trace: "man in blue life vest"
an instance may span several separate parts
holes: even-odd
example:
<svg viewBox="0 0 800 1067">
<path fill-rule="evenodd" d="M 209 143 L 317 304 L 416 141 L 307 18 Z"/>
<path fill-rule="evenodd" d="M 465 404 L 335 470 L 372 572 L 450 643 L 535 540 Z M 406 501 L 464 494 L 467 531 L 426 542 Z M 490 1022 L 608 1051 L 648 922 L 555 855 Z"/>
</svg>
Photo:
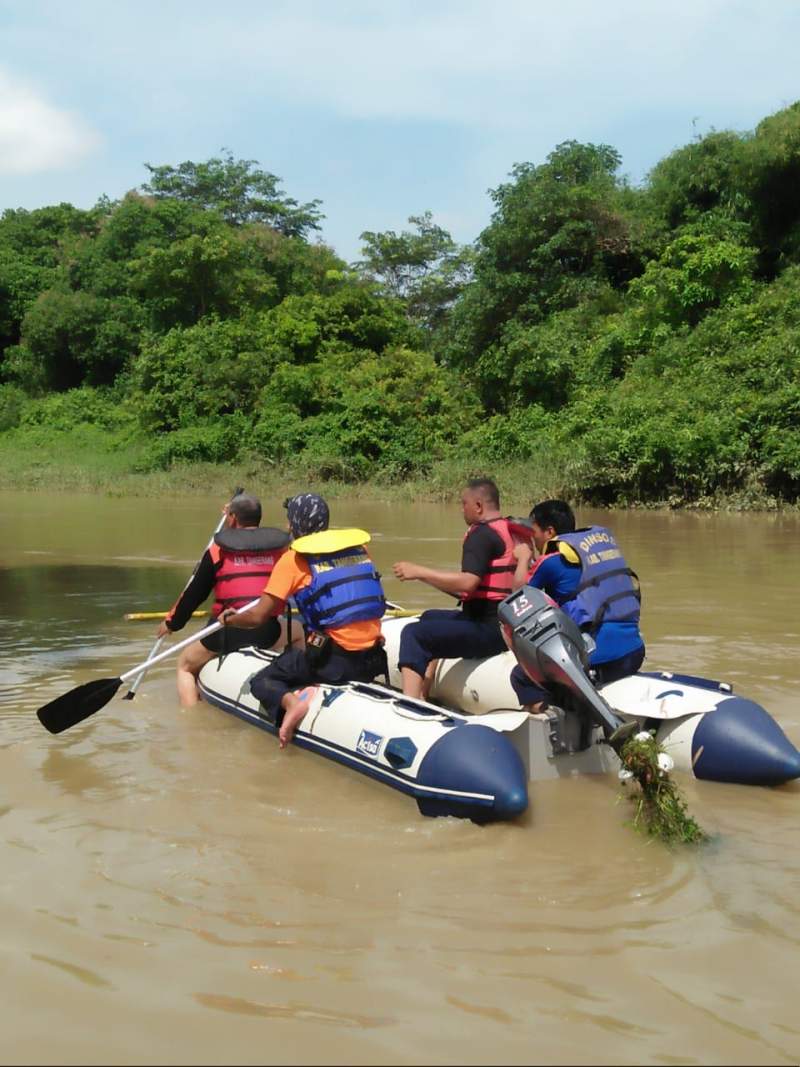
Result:
<svg viewBox="0 0 800 1067">
<path fill-rule="evenodd" d="M 293 597 L 306 631 L 306 647 L 289 649 L 251 679 L 250 689 L 279 728 L 280 747 L 284 749 L 307 713 L 315 682 L 342 683 L 350 681 L 369 682 L 388 671 L 380 624 L 386 607 L 380 578 L 364 546 L 370 536 L 363 530 L 329 530 L 329 510 L 323 498 L 309 492 L 286 500 L 288 523 L 294 541 L 276 566 L 255 607 L 238 615 L 226 611 L 221 617 L 228 627 L 256 627 L 282 612 L 289 597 Z"/>
<path fill-rule="evenodd" d="M 577 530 L 573 510 L 563 500 L 546 500 L 534 506 L 530 513 L 534 545 L 540 554 L 533 564 L 531 547 L 525 544 L 517 545 L 513 552 L 517 565 L 513 580 L 514 590 L 526 584 L 545 591 L 595 642 L 596 648 L 588 661 L 596 684 L 605 684 L 637 672 L 644 660 L 645 646 L 639 629 L 640 599 L 638 580 L 627 564 L 612 534 L 605 527 L 595 526 Z M 522 705 L 533 711 L 544 711 L 549 703 L 549 693 L 530 680 L 518 664 L 511 672 L 510 682 Z"/>
<path fill-rule="evenodd" d="M 495 482 L 487 477 L 468 481 L 461 494 L 463 518 L 468 527 L 462 546 L 461 567 L 459 571 L 438 570 L 403 561 L 394 564 L 394 574 L 402 581 L 422 581 L 461 600 L 461 608 L 454 610 L 429 610 L 423 613 L 419 621 L 405 626 L 401 635 L 399 659 L 404 694 L 417 698 L 423 697 L 428 682 L 429 666 L 440 658 L 491 657 L 506 650 L 497 619 L 497 606 L 512 590 L 512 579 L 516 566 L 513 551 L 517 538 L 512 534 L 508 521 L 500 513 L 500 495 Z"/>
<path fill-rule="evenodd" d="M 234 497 L 226 507 L 225 525 L 215 534 L 212 542 L 199 561 L 187 586 L 158 629 L 158 637 L 181 630 L 198 607 L 214 592 L 212 615 L 216 620 L 226 608 L 235 609 L 258 597 L 290 539 L 284 531 L 260 526 L 262 511 L 259 499 L 243 492 Z M 177 662 L 177 686 L 181 706 L 187 708 L 196 705 L 200 699 L 196 679 L 202 667 L 217 656 L 250 645 L 268 648 L 273 646 L 282 635 L 279 620 L 269 619 L 255 632 L 233 634 L 225 644 L 223 631 L 217 631 L 183 650 Z"/>
</svg>

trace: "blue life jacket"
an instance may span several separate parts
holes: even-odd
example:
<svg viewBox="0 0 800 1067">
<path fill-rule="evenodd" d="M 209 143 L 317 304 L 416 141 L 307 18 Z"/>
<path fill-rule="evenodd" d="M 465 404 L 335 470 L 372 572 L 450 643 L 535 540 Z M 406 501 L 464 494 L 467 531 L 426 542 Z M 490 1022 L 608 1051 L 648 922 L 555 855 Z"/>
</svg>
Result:
<svg viewBox="0 0 800 1067">
<path fill-rule="evenodd" d="M 601 624 L 611 622 L 639 622 L 641 602 L 637 576 L 628 566 L 616 541 L 610 531 L 598 525 L 559 535 L 556 543 L 568 544 L 580 559 L 581 578 L 574 592 L 559 605 L 581 628 L 595 633 Z"/>
<path fill-rule="evenodd" d="M 319 632 L 357 622 L 379 619 L 385 614 L 386 604 L 380 578 L 364 546 L 358 545 L 323 554 L 299 553 L 310 566 L 312 581 L 308 586 L 295 593 L 295 602 L 307 628 Z"/>
</svg>

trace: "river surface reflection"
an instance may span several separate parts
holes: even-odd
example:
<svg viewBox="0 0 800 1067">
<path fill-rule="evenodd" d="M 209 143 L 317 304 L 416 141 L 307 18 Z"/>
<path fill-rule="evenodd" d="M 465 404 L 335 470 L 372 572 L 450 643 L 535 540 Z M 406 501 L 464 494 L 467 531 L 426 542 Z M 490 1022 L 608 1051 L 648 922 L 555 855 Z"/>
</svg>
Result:
<svg viewBox="0 0 800 1067">
<path fill-rule="evenodd" d="M 529 815 L 515 824 L 481 828 L 454 820 L 425 820 L 410 800 L 297 749 L 280 754 L 273 739 L 206 706 L 187 714 L 176 706 L 172 662 L 152 671 L 133 704 L 119 700 L 58 738 L 46 734 L 34 715 L 38 705 L 90 678 L 116 675 L 146 657 L 156 626 L 123 622 L 123 612 L 165 608 L 178 592 L 218 518 L 217 500 L 151 501 L 0 493 L 0 848 L 2 852 L 0 1059 L 4 1063 L 114 1064 L 163 1063 L 798 1063 L 800 1052 L 797 989 L 800 984 L 800 788 L 766 790 L 683 781 L 691 808 L 715 838 L 704 850 L 670 852 L 633 834 L 613 779 L 585 778 L 534 784 Z M 797 621 L 800 522 L 795 517 L 582 512 L 580 518 L 611 524 L 643 582 L 648 665 L 724 679 L 769 709 L 796 744 L 800 743 L 800 625 Z M 456 563 L 463 526 L 458 507 L 335 501 L 334 522 L 373 530 L 375 556 L 385 576 L 399 557 L 443 567 Z M 386 581 L 388 596 L 411 607 L 441 605 L 442 597 L 426 586 Z M 265 521 L 283 522 L 278 507 L 266 510 Z"/>
</svg>

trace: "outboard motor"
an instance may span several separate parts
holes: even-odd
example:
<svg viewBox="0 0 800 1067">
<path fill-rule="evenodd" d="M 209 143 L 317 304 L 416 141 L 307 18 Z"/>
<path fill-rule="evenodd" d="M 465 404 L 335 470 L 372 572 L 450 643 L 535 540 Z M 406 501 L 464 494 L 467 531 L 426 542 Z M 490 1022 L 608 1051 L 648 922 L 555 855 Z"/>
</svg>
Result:
<svg viewBox="0 0 800 1067">
<path fill-rule="evenodd" d="M 550 708 L 553 753 L 581 751 L 590 745 L 593 725 L 601 726 L 606 741 L 617 749 L 638 727 L 637 722 L 622 722 L 595 688 L 588 675 L 588 657 L 593 644 L 570 617 L 552 602 L 542 590 L 527 585 L 501 601 L 498 616 L 508 642 L 520 665 L 533 682 L 551 692 L 558 708 Z"/>
</svg>

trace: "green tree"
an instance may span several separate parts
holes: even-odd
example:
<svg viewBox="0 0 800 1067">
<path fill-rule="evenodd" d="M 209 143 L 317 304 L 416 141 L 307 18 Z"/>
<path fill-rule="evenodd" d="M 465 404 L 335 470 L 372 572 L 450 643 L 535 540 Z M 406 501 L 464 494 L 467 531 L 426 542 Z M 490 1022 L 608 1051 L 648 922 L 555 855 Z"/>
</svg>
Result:
<svg viewBox="0 0 800 1067">
<path fill-rule="evenodd" d="M 753 136 L 747 139 L 742 156 L 740 172 L 743 191 L 747 198 L 754 231 L 754 242 L 760 250 L 763 273 L 772 278 L 786 266 L 800 261 L 800 200 L 796 192 L 800 186 L 800 101 L 759 122 Z"/>
<path fill-rule="evenodd" d="M 8 350 L 6 373 L 30 392 L 67 390 L 84 384 L 98 386 L 111 384 L 137 351 L 142 328 L 142 309 L 129 298 L 102 298 L 89 293 L 49 289 L 40 294 L 26 312 L 22 325 L 22 340 L 20 346 Z"/>
<path fill-rule="evenodd" d="M 467 288 L 451 314 L 444 351 L 446 361 L 460 368 L 478 367 L 478 390 L 489 409 L 501 411 L 509 406 L 506 385 L 512 354 L 506 351 L 507 339 L 544 322 L 549 315 L 602 298 L 611 290 L 623 288 L 644 266 L 628 189 L 615 177 L 621 158 L 611 146 L 567 142 L 557 147 L 542 165 L 519 164 L 512 170 L 512 180 L 491 192 L 496 207 L 490 224 L 478 238 L 473 283 Z"/>
<path fill-rule="evenodd" d="M 463 430 L 480 423 L 480 406 L 472 390 L 452 372 L 437 365 L 431 355 L 400 347 L 387 349 L 382 354 L 340 347 L 324 351 L 313 364 L 279 367 L 264 392 L 252 442 L 262 454 L 279 459 L 298 458 L 322 476 L 333 476 L 355 481 L 380 475 L 396 478 L 426 469 L 451 451 L 455 426 Z"/>
<path fill-rule="evenodd" d="M 142 191 L 157 198 L 170 198 L 185 202 L 196 208 L 218 212 L 229 224 L 238 225 L 257 221 L 265 223 L 284 235 L 304 237 L 311 231 L 319 229 L 323 216 L 319 210 L 320 201 L 316 200 L 303 204 L 282 194 L 278 177 L 261 169 L 255 160 L 238 160 L 228 151 L 201 163 L 186 161 L 177 166 L 165 165 L 157 166 L 145 165 L 151 176 L 150 181 L 142 186 Z"/>
<path fill-rule="evenodd" d="M 175 325 L 192 325 L 211 313 L 225 317 L 235 315 L 246 309 L 268 306 L 276 302 L 277 284 L 262 270 L 246 233 L 229 227 L 213 212 L 195 212 L 190 233 L 163 247 L 151 246 L 129 264 L 131 289 L 151 308 L 153 328 L 164 331 Z"/>
<path fill-rule="evenodd" d="M 375 232 L 366 231 L 361 234 L 363 260 L 355 265 L 362 275 L 377 281 L 381 292 L 405 302 L 411 320 L 432 332 L 440 326 L 451 306 L 470 280 L 473 254 L 471 248 L 458 246 L 446 230 L 434 223 L 431 211 L 418 216 L 411 216 L 408 220 L 416 230 Z"/>
<path fill-rule="evenodd" d="M 694 326 L 712 308 L 747 297 L 752 289 L 752 276 L 756 260 L 755 250 L 728 240 L 718 240 L 711 236 L 686 234 L 673 241 L 658 260 L 651 261 L 641 276 L 632 281 L 628 291 L 630 299 L 641 308 L 652 325 L 664 324 L 674 329 L 684 324 Z"/>
<path fill-rule="evenodd" d="M 74 241 L 97 232 L 99 216 L 96 211 L 82 211 L 68 204 L 63 204 L 29 211 L 23 209 L 5 210 L 0 218 L 0 363 L 4 349 L 19 344 L 23 318 L 40 293 L 54 284 L 65 246 Z"/>
<path fill-rule="evenodd" d="M 721 211 L 734 218 L 747 211 L 747 201 L 742 188 L 739 174 L 744 153 L 745 138 L 731 131 L 713 131 L 706 136 L 678 149 L 657 164 L 649 174 L 647 183 L 649 204 L 670 231 L 689 223 L 694 222 L 713 211 Z"/>
</svg>

